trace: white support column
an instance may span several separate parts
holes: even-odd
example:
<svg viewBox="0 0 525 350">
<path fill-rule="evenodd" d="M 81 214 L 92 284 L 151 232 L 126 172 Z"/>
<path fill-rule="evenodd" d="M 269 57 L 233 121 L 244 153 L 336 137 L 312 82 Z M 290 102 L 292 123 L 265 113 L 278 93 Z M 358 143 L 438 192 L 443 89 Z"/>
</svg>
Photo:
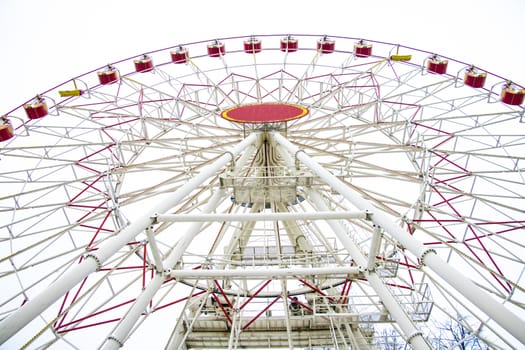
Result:
<svg viewBox="0 0 525 350">
<path fill-rule="evenodd" d="M 477 286 L 467 277 L 441 259 L 433 249 L 427 249 L 417 240 L 392 221 L 390 217 L 361 196 L 320 165 L 305 153 L 278 133 L 273 131 L 272 135 L 275 141 L 281 145 L 335 190 L 360 209 L 372 213 L 371 220 L 381 227 L 398 241 L 409 251 L 416 256 L 422 259 L 422 262 L 430 268 L 466 298 L 484 312 L 517 339 L 525 344 L 525 321 L 498 302 L 489 294 Z"/>
<path fill-rule="evenodd" d="M 360 268 L 364 270 L 367 278 L 374 289 L 382 299 L 385 306 L 396 319 L 401 320 L 399 324 L 406 337 L 415 349 L 431 349 L 426 341 L 403 309 L 399 305 L 395 299 L 374 271 L 368 271 L 367 268 L 371 262 L 363 255 L 359 249 L 346 233 L 339 221 L 330 220 L 328 223 L 334 232 Z M 308 194 L 312 202 L 317 209 L 325 212 L 329 210 L 321 195 L 317 192 L 309 189 Z M 284 155 L 289 152 L 293 154 L 286 146 L 278 142 L 277 148 L 280 153 L 287 162 L 290 167 L 294 162 L 291 157 Z M 297 155 L 297 151 L 294 153 Z"/>
<path fill-rule="evenodd" d="M 149 302 L 161 287 L 163 282 L 173 266 L 179 261 L 189 245 L 192 241 L 201 231 L 204 222 L 195 222 L 189 227 L 187 231 L 176 244 L 166 259 L 164 260 L 163 265 L 166 270 L 166 275 L 163 273 L 156 273 L 153 279 L 139 296 L 105 342 L 102 348 L 104 350 L 116 350 L 125 343 L 132 328 L 146 308 Z M 218 189 L 203 209 L 203 212 L 208 213 L 215 209 L 223 197 L 223 191 Z"/>
<path fill-rule="evenodd" d="M 167 195 L 158 201 L 158 205 L 123 229 L 119 233 L 102 244 L 99 249 L 86 255 L 84 261 L 67 272 L 60 278 L 35 297 L 30 300 L 19 309 L 10 315 L 0 323 L 0 343 L 1 345 L 35 318 L 68 291 L 83 280 L 89 274 L 98 270 L 104 262 L 152 223 L 152 216 L 156 213 L 164 213 L 173 207 L 211 176 L 221 169 L 237 155 L 244 150 L 256 140 L 257 135 L 252 133 L 230 151 L 225 153 L 215 161 L 202 169 L 202 171 L 173 193 Z"/>
<path fill-rule="evenodd" d="M 381 299 L 384 305 L 391 315 L 397 321 L 407 340 L 414 349 L 431 349 L 424 338 L 422 334 L 410 319 L 406 312 L 404 311 L 374 270 L 366 270 L 366 266 L 368 265 L 368 261 L 350 237 L 346 233 L 344 228 L 339 221 L 327 221 L 336 235 L 350 255 L 358 265 L 360 269 L 364 270 L 365 276 L 374 290 Z M 320 194 L 314 190 L 309 190 L 308 193 L 313 205 L 320 210 L 327 210 L 328 207 Z"/>
<path fill-rule="evenodd" d="M 154 277 L 132 305 L 129 309 L 110 336 L 109 335 L 100 349 L 107 350 L 116 350 L 122 347 L 127 339 L 129 333 L 136 322 L 141 315 L 146 309 L 150 300 L 151 300 L 163 283 L 165 277 L 160 273 L 156 273 Z"/>
<path fill-rule="evenodd" d="M 430 350 L 430 347 L 420 332 L 407 315 L 378 276 L 374 270 L 367 269 L 371 264 L 370 260 L 365 257 L 354 242 L 346 233 L 344 228 L 339 221 L 333 220 L 327 222 L 352 258 L 357 264 L 359 269 L 365 271 L 365 275 L 372 287 L 380 297 L 384 305 L 390 313 L 398 322 L 406 338 L 414 349 L 426 349 Z M 311 200 L 314 207 L 323 212 L 330 211 L 328 207 L 320 194 L 314 190 L 308 190 L 308 195 Z M 277 146 L 280 153 L 284 155 L 286 151 L 293 154 L 287 146 L 276 140 L 279 144 Z M 376 242 L 373 246 L 378 246 L 380 242 L 381 229 L 376 226 Z M 282 156 L 287 159 L 287 163 L 293 163 L 290 157 Z M 291 146 L 293 146 L 287 140 L 282 137 Z M 297 157 L 298 150 L 294 153 Z M 371 250 L 375 250 L 372 246 Z"/>
<path fill-rule="evenodd" d="M 282 293 L 281 297 L 283 301 L 284 306 L 285 320 L 286 329 L 288 341 L 288 346 L 289 350 L 293 350 L 294 349 L 292 333 L 292 328 L 290 322 L 290 311 L 289 306 L 288 293 L 286 281 L 283 278 L 281 281 L 281 285 Z"/>
<path fill-rule="evenodd" d="M 414 349 L 426 349 L 430 350 L 431 348 L 428 344 L 423 336 L 422 332 L 417 329 L 397 300 L 393 296 L 375 272 L 373 273 L 367 273 L 367 280 L 380 298 L 383 304 L 395 321 L 403 331 L 405 335 L 407 343 Z"/>
</svg>

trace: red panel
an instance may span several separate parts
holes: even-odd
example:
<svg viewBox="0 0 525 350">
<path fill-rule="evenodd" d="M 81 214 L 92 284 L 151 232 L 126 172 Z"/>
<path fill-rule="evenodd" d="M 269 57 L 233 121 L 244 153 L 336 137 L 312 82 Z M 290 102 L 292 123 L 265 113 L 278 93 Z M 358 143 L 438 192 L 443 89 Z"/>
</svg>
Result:
<svg viewBox="0 0 525 350">
<path fill-rule="evenodd" d="M 372 53 L 372 45 L 370 44 L 355 44 L 354 49 L 355 49 L 355 53 L 357 57 L 367 57 L 371 55 Z"/>
<path fill-rule="evenodd" d="M 12 128 L 10 124 L 2 124 L 4 125 L 0 125 L 0 142 L 2 141 L 6 141 L 10 139 L 14 136 L 14 133 Z"/>
<path fill-rule="evenodd" d="M 97 72 L 100 84 L 104 85 L 111 84 L 117 81 L 118 79 L 118 73 L 116 70 L 110 69 L 111 70 L 101 71 Z"/>
<path fill-rule="evenodd" d="M 172 62 L 178 64 L 186 63 L 189 57 L 189 54 L 187 50 L 183 48 L 180 48 L 176 50 L 170 52 Z"/>
<path fill-rule="evenodd" d="M 27 104 L 23 106 L 29 119 L 36 119 L 41 118 L 47 115 L 48 113 L 47 105 L 46 105 L 45 101 L 41 100 L 41 101 L 31 104 Z"/>
<path fill-rule="evenodd" d="M 244 51 L 247 53 L 259 53 L 262 49 L 262 44 L 260 40 L 247 40 L 249 41 L 244 41 Z"/>
<path fill-rule="evenodd" d="M 481 88 L 484 86 L 486 79 L 486 73 L 479 73 L 472 71 L 467 71 L 464 76 L 464 84 L 475 88 Z"/>
<path fill-rule="evenodd" d="M 136 72 L 148 72 L 152 70 L 153 68 L 153 63 L 152 59 L 147 56 L 144 56 L 144 58 L 136 60 L 134 60 L 134 63 Z"/>
<path fill-rule="evenodd" d="M 262 123 L 281 122 L 300 118 L 304 116 L 308 113 L 307 109 L 298 105 L 281 103 L 262 103 L 260 104 L 253 104 L 237 106 L 226 110 L 221 113 L 221 116 L 226 119 L 234 122 L 247 123 Z"/>
<path fill-rule="evenodd" d="M 290 37 L 285 38 L 281 39 L 280 46 L 281 51 L 286 52 L 294 52 L 298 50 L 298 40 L 294 39 Z"/>
<path fill-rule="evenodd" d="M 217 57 L 224 56 L 225 54 L 225 46 L 223 43 L 217 42 L 213 44 L 209 44 L 207 47 L 208 55 L 211 57 Z"/>
<path fill-rule="evenodd" d="M 317 50 L 324 54 L 331 53 L 334 51 L 335 47 L 335 41 L 326 39 L 322 39 L 317 42 Z"/>
<path fill-rule="evenodd" d="M 445 74 L 447 69 L 448 64 L 448 60 L 429 59 L 427 63 L 427 68 L 430 73 L 443 74 Z"/>
<path fill-rule="evenodd" d="M 511 88 L 507 88 L 503 89 L 501 96 L 501 101 L 504 103 L 511 105 L 520 105 L 523 103 L 525 95 L 525 89 L 520 89 L 522 90 Z"/>
</svg>

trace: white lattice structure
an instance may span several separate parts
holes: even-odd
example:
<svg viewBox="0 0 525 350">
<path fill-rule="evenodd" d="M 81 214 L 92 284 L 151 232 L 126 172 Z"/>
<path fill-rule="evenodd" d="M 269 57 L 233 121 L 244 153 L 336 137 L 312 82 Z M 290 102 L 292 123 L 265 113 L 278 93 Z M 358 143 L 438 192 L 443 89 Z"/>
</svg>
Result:
<svg viewBox="0 0 525 350">
<path fill-rule="evenodd" d="M 453 59 L 403 46 L 345 37 L 268 35 L 256 37 L 239 37 L 185 44 L 120 61 L 70 80 L 5 114 L 0 132 L 0 282 L 2 286 L 0 340 L 6 347 L 51 348 L 192 348 L 319 348 L 384 349 L 383 332 L 392 330 L 414 349 L 431 349 L 438 325 L 451 318 L 491 347 L 505 349 L 525 342 L 523 272 L 525 185 L 523 174 L 524 128 L 523 88 L 497 76 Z"/>
</svg>

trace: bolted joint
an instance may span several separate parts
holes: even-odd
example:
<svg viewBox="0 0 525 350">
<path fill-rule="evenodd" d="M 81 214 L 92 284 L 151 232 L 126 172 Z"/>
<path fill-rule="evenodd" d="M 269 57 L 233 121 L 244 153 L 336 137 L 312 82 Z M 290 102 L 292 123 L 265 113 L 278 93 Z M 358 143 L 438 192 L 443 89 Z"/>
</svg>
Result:
<svg viewBox="0 0 525 350">
<path fill-rule="evenodd" d="M 408 337 L 406 342 L 411 345 L 411 343 L 415 337 L 421 336 L 423 335 L 421 331 L 418 331 L 412 334 Z"/>
<path fill-rule="evenodd" d="M 421 260 L 421 264 L 424 265 L 425 265 L 425 259 L 428 254 L 432 253 L 437 255 L 437 251 L 434 249 L 427 249 L 422 253 L 420 258 Z"/>
<path fill-rule="evenodd" d="M 233 162 L 235 159 L 235 158 L 234 154 L 230 151 L 225 151 L 224 154 L 228 154 L 230 156 L 230 160 Z"/>
<path fill-rule="evenodd" d="M 300 149 L 296 151 L 294 155 L 294 157 L 297 161 L 298 159 L 298 154 L 302 152 L 303 153 L 305 153 L 304 150 Z"/>
<path fill-rule="evenodd" d="M 112 341 L 116 343 L 119 347 L 120 348 L 124 346 L 124 343 L 115 337 L 114 336 L 110 336 L 106 339 L 109 341 Z"/>
<path fill-rule="evenodd" d="M 158 213 L 154 213 L 150 218 L 152 222 L 151 221 L 150 229 L 152 229 L 154 224 L 155 225 L 158 224 L 158 218 L 159 214 Z"/>
<path fill-rule="evenodd" d="M 84 254 L 84 259 L 88 260 L 86 259 L 90 258 L 93 259 L 96 263 L 96 271 L 98 271 L 102 268 L 102 264 L 100 260 L 95 254 L 90 253 L 85 255 Z"/>
<path fill-rule="evenodd" d="M 299 170 L 300 168 L 300 161 L 298 157 L 299 153 L 301 153 L 301 151 L 304 155 L 305 154 L 304 150 L 300 149 L 296 151 L 294 155 L 295 163 L 296 170 Z"/>
</svg>

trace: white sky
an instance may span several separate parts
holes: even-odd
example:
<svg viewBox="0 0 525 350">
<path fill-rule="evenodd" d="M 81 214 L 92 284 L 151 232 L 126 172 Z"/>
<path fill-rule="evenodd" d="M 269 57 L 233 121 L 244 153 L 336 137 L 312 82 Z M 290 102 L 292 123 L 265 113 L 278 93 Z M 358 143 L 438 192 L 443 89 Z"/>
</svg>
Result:
<svg viewBox="0 0 525 350">
<path fill-rule="evenodd" d="M 357 37 L 401 44 L 438 53 L 467 62 L 525 86 L 525 47 L 524 42 L 525 0 L 318 0 L 266 0 L 260 1 L 238 0 L 0 0 L 0 116 L 43 91 L 100 66 L 145 52 L 194 41 L 241 35 L 285 33 L 322 34 Z"/>
<path fill-rule="evenodd" d="M 357 1 L 266 0 L 258 7 L 255 1 L 237 0 L 203 0 L 181 1 L 153 0 L 96 0 L 82 1 L 60 0 L 0 0 L 0 114 L 4 114 L 37 94 L 74 77 L 111 62 L 150 51 L 192 41 L 239 35 L 289 33 L 341 35 L 397 43 L 442 54 L 466 62 L 525 85 L 523 24 L 525 20 L 525 0 L 419 0 L 379 0 Z"/>
</svg>

